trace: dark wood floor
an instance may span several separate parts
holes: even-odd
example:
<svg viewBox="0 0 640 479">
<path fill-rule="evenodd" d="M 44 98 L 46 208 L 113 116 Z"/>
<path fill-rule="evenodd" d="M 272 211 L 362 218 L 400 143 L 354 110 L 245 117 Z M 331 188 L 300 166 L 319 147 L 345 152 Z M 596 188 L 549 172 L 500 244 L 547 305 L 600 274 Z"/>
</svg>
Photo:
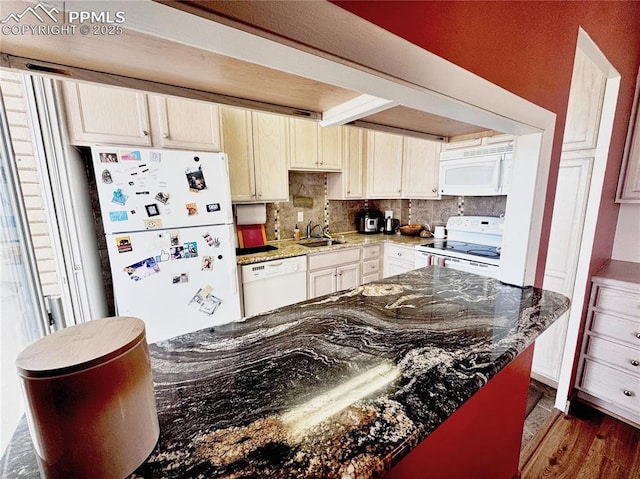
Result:
<svg viewBox="0 0 640 479">
<path fill-rule="evenodd" d="M 577 405 L 571 415 L 565 415 L 556 409 L 552 411 L 544 425 L 528 443 L 522 451 L 520 466 L 522 479 L 561 478 L 572 479 L 640 479 L 640 430 L 615 419 L 584 405 Z"/>
</svg>

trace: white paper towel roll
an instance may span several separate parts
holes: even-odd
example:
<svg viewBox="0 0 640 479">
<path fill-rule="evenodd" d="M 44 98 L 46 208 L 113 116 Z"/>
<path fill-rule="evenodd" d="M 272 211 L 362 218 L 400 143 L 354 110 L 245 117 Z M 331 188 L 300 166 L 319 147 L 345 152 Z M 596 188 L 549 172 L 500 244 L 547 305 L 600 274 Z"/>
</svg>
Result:
<svg viewBox="0 0 640 479">
<path fill-rule="evenodd" d="M 235 205 L 236 211 L 236 224 L 239 225 L 266 224 L 266 203 L 259 203 L 257 204 Z"/>
</svg>

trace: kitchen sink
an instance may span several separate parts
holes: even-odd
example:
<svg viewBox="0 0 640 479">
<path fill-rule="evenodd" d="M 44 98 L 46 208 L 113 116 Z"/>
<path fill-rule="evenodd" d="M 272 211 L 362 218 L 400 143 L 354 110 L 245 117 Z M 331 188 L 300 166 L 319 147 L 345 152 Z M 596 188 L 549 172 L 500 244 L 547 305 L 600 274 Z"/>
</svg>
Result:
<svg viewBox="0 0 640 479">
<path fill-rule="evenodd" d="M 327 239 L 322 239 L 324 240 L 311 241 L 309 242 L 299 243 L 303 246 L 311 248 L 318 247 L 328 246 L 341 244 L 345 243 L 343 241 Z"/>
</svg>

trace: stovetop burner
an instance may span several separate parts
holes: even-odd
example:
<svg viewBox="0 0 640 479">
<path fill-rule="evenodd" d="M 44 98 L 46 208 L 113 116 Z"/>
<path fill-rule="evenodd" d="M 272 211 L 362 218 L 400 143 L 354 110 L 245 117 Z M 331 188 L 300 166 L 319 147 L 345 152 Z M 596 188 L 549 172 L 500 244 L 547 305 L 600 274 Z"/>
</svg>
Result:
<svg viewBox="0 0 640 479">
<path fill-rule="evenodd" d="M 485 258 L 500 259 L 500 251 L 498 247 L 457 241 L 445 240 L 441 241 L 437 241 L 432 244 L 425 244 L 423 247 L 435 249 L 443 251 L 449 251 L 483 257 Z"/>
</svg>

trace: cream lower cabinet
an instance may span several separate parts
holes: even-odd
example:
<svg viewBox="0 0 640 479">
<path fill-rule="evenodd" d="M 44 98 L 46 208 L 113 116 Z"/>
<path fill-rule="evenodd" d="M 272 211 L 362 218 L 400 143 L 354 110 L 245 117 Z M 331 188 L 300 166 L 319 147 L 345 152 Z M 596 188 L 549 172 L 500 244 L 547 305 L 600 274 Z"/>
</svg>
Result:
<svg viewBox="0 0 640 479">
<path fill-rule="evenodd" d="M 60 89 L 62 93 L 69 139 L 70 143 L 74 145 L 113 144 L 139 146 L 151 146 L 152 142 L 147 95 L 133 90 L 82 83 L 65 81 L 60 83 Z"/>
<path fill-rule="evenodd" d="M 598 276 L 600 272 L 593 278 L 591 294 L 576 383 L 579 397 L 600 409 L 635 425 L 640 426 L 640 264 L 620 262 L 611 262 L 605 269 L 617 268 L 623 274 L 629 276 L 629 270 L 635 267 L 637 275 L 636 282 L 622 282 L 609 275 Z"/>
<path fill-rule="evenodd" d="M 360 284 L 361 274 L 361 247 L 353 247 L 325 253 L 312 254 L 308 256 L 308 294 L 310 299 L 342 290 L 356 287 Z"/>
<path fill-rule="evenodd" d="M 374 244 L 372 245 L 365 245 L 362 249 L 362 284 L 381 279 L 382 244 Z"/>
<path fill-rule="evenodd" d="M 383 278 L 400 274 L 416 269 L 415 266 L 415 249 L 411 246 L 407 246 L 389 243 L 385 243 L 384 248 L 383 271 Z"/>
<path fill-rule="evenodd" d="M 232 202 L 243 202 L 288 201 L 289 196 L 288 183 L 288 165 L 287 122 L 286 118 L 270 114 L 251 112 L 242 109 L 221 107 L 222 136 L 222 149 L 228 155 L 230 175 Z"/>
</svg>

